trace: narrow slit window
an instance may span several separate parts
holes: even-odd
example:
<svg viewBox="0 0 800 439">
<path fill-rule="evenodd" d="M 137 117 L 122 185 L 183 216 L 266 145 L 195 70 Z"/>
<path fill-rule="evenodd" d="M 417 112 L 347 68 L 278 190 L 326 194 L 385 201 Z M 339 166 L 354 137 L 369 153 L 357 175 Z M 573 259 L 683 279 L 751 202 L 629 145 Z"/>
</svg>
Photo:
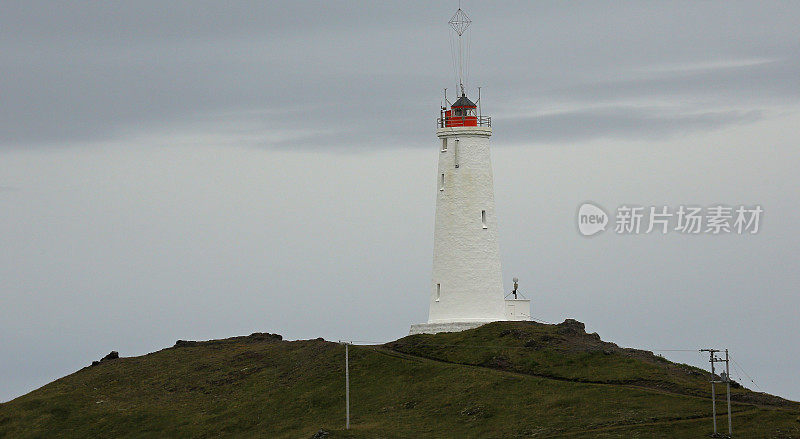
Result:
<svg viewBox="0 0 800 439">
<path fill-rule="evenodd" d="M 447 139 L 445 138 L 442 139 L 441 152 L 446 152 L 447 150 Z"/>
<path fill-rule="evenodd" d="M 459 168 L 459 139 L 455 139 L 454 150 L 454 160 L 455 168 Z"/>
<path fill-rule="evenodd" d="M 483 210 L 481 212 L 481 220 L 483 229 L 487 229 L 488 228 L 486 220 L 486 212 L 487 211 Z"/>
<path fill-rule="evenodd" d="M 436 292 L 435 301 L 440 301 L 441 289 L 441 284 L 437 283 L 436 286 Z"/>
<path fill-rule="evenodd" d="M 444 191 L 445 185 L 445 175 L 443 172 L 440 177 L 440 191 Z"/>
</svg>

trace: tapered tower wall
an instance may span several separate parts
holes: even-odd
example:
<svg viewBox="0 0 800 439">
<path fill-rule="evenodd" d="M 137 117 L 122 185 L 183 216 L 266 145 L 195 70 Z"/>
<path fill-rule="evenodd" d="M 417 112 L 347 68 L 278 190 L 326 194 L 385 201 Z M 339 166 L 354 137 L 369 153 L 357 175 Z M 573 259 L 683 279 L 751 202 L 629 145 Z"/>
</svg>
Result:
<svg viewBox="0 0 800 439">
<path fill-rule="evenodd" d="M 489 143 L 492 128 L 485 126 L 471 127 L 444 127 L 437 130 L 440 144 L 434 240 L 433 268 L 430 300 L 429 323 L 471 322 L 488 322 L 506 319 L 494 197 L 493 180 Z"/>
</svg>

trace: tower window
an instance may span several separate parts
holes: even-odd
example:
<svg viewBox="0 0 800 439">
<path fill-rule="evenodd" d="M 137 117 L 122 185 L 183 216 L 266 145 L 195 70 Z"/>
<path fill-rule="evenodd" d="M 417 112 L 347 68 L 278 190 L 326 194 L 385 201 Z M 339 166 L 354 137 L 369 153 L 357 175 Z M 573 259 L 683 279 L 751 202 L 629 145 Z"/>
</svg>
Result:
<svg viewBox="0 0 800 439">
<path fill-rule="evenodd" d="M 440 179 L 440 191 L 444 191 L 445 185 L 445 175 L 446 174 L 442 173 Z"/>
<path fill-rule="evenodd" d="M 486 220 L 486 212 L 487 211 L 483 210 L 481 212 L 481 220 L 483 229 L 488 229 L 488 228 Z"/>
<path fill-rule="evenodd" d="M 436 290 L 435 301 L 440 301 L 441 289 L 441 284 L 437 283 L 436 286 Z"/>
<path fill-rule="evenodd" d="M 447 140 L 448 139 L 444 138 L 442 140 L 441 152 L 446 152 L 447 150 Z"/>
<path fill-rule="evenodd" d="M 454 150 L 454 160 L 455 168 L 459 168 L 459 139 L 455 139 Z"/>
</svg>

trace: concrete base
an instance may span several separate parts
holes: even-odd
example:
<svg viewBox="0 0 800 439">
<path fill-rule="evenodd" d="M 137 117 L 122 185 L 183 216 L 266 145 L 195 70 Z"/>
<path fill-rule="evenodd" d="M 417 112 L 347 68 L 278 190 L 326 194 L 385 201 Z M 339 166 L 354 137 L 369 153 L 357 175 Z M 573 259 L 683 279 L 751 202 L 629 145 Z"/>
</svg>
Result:
<svg viewBox="0 0 800 439">
<path fill-rule="evenodd" d="M 433 334 L 447 332 L 458 332 L 479 327 L 490 322 L 451 322 L 449 323 L 431 323 L 413 324 L 410 329 L 409 335 L 422 334 Z"/>
</svg>

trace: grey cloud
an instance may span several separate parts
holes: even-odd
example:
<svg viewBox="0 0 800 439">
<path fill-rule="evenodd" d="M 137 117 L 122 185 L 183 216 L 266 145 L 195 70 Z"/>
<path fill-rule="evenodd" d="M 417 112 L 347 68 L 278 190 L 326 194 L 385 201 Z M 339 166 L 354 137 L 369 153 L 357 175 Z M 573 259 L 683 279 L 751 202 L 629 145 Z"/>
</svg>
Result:
<svg viewBox="0 0 800 439">
<path fill-rule="evenodd" d="M 795 104 L 800 96 L 800 58 L 786 58 L 758 64 L 738 67 L 676 70 L 653 74 L 652 77 L 636 78 L 642 74 L 636 72 L 622 71 L 617 79 L 576 84 L 551 90 L 548 94 L 552 99 L 562 99 L 591 102 L 598 100 L 604 101 L 617 99 L 646 98 L 654 100 L 676 97 L 696 100 L 704 99 L 721 104 L 742 104 L 757 103 L 762 105 L 781 104 Z"/>
<path fill-rule="evenodd" d="M 521 120 L 510 120 L 502 129 L 508 133 L 503 136 L 510 141 L 522 143 L 527 142 L 550 142 L 584 140 L 595 138 L 627 138 L 660 139 L 689 131 L 715 129 L 729 124 L 753 122 L 761 119 L 761 111 L 712 111 L 687 115 L 659 114 L 658 110 L 636 108 L 616 107 L 616 108 L 574 111 L 551 115 L 544 115 Z"/>
<path fill-rule="evenodd" d="M 440 17 L 448 16 L 451 5 L 330 2 L 254 3 L 164 2 L 51 4 L 26 2 L 5 4 L 0 24 L 7 38 L 1 43 L 0 62 L 5 73 L 0 79 L 4 102 L 0 110 L 0 146 L 30 147 L 34 145 L 117 139 L 124 134 L 173 129 L 213 115 L 224 115 L 204 127 L 209 130 L 263 122 L 265 130 L 287 131 L 308 128 L 311 132 L 295 144 L 265 140 L 256 144 L 279 147 L 344 149 L 353 144 L 393 147 L 423 145 L 424 134 L 408 136 L 408 126 L 433 127 L 441 88 L 452 83 L 447 30 Z M 775 9 L 751 4 L 720 14 L 720 4 L 683 4 L 683 14 L 678 6 L 599 7 L 591 2 L 562 8 L 522 3 L 491 7 L 479 3 L 471 5 L 474 18 L 470 85 L 486 85 L 485 111 L 507 112 L 521 101 L 536 108 L 565 102 L 586 103 L 635 99 L 653 101 L 684 96 L 701 97 L 719 107 L 730 103 L 753 105 L 709 115 L 706 108 L 688 106 L 660 126 L 664 132 L 708 128 L 751 120 L 760 110 L 796 101 L 800 84 L 797 44 L 790 18 L 800 16 L 799 8 L 787 8 L 770 26 L 757 20 Z M 588 110 L 574 116 L 592 122 L 597 135 L 639 136 L 648 127 L 635 125 L 648 119 Z M 689 63 L 707 60 L 737 60 L 757 56 L 777 61 L 738 68 L 646 72 L 648 67 L 665 63 Z M 245 117 L 287 106 L 298 108 L 299 115 L 263 119 Z M 345 134 L 318 142 L 313 132 L 358 133 L 357 137 Z M 528 127 L 510 122 L 511 136 L 523 137 Z M 560 138 L 571 139 L 577 134 L 565 131 Z"/>
</svg>

